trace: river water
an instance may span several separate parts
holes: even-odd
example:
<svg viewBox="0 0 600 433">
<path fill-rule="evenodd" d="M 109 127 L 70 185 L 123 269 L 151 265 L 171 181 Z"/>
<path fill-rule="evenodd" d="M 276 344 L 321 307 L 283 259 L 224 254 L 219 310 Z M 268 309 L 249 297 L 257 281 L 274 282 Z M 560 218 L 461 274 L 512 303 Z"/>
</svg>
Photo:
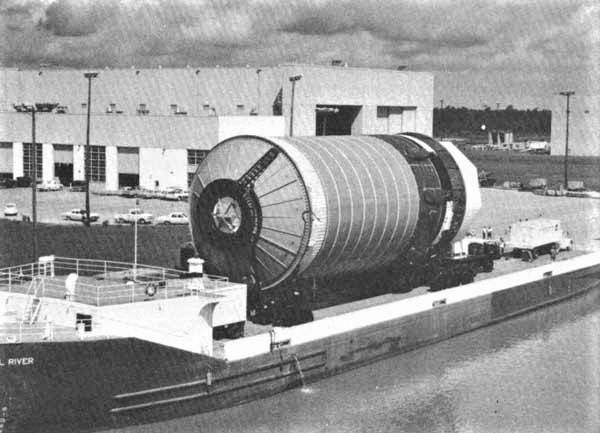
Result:
<svg viewBox="0 0 600 433">
<path fill-rule="evenodd" d="M 159 423 L 110 431 L 135 433 L 241 432 L 249 433 L 294 432 L 462 432 L 487 432 L 600 433 L 600 295 L 596 289 L 588 294 L 517 318 L 311 384 L 305 389 L 296 389 L 265 399 L 221 411 Z"/>
</svg>

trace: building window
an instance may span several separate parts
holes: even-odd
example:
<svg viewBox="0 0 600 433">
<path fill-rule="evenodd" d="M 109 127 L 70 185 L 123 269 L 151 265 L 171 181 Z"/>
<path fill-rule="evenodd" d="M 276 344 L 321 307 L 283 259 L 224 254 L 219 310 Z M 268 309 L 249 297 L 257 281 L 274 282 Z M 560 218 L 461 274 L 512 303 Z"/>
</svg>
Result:
<svg viewBox="0 0 600 433">
<path fill-rule="evenodd" d="M 32 143 L 23 143 L 23 176 L 33 178 L 33 164 Z M 42 169 L 43 165 L 42 154 L 42 143 L 36 143 L 36 176 L 38 179 L 42 179 Z"/>
<path fill-rule="evenodd" d="M 195 172 L 188 172 L 187 175 L 187 186 L 190 187 L 194 178 L 195 174 Z"/>
<path fill-rule="evenodd" d="M 187 153 L 188 165 L 194 167 L 194 172 L 197 167 L 206 157 L 208 153 L 208 151 L 201 150 L 195 149 L 188 149 Z"/>
<path fill-rule="evenodd" d="M 91 145 L 89 148 L 89 159 L 90 163 L 89 170 L 90 181 L 102 182 L 106 182 L 106 161 L 105 146 L 95 146 Z"/>
</svg>

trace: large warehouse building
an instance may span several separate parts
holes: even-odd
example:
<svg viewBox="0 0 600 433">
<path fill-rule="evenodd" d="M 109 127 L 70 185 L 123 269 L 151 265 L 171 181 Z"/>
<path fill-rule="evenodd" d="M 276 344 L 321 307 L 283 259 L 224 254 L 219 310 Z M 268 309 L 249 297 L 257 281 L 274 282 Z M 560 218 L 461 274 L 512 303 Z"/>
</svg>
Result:
<svg viewBox="0 0 600 433">
<path fill-rule="evenodd" d="M 93 187 L 114 190 L 124 186 L 137 186 L 148 189 L 188 185 L 196 166 L 217 142 L 233 135 L 252 134 L 269 136 L 296 135 L 345 135 L 391 133 L 413 131 L 432 134 L 433 77 L 430 73 L 328 66 L 288 65 L 273 67 L 252 68 L 102 69 L 92 83 L 90 147 L 90 175 Z M 32 70 L 0 69 L 0 176 L 14 178 L 32 175 L 31 114 L 15 111 L 14 104 L 52 102 L 60 104 L 55 112 L 36 114 L 37 176 L 46 180 L 58 177 L 64 185 L 84 178 L 88 81 L 81 70 Z"/>
</svg>

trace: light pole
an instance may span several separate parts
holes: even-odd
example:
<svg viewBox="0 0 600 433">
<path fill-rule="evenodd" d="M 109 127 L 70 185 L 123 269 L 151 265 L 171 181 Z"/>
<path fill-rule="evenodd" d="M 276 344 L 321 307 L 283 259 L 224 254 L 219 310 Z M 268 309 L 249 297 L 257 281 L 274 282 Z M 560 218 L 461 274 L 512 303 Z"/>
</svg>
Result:
<svg viewBox="0 0 600 433">
<path fill-rule="evenodd" d="M 290 120 L 290 131 L 289 136 L 293 136 L 294 113 L 295 86 L 296 82 L 300 80 L 303 76 L 302 74 L 301 74 L 289 77 L 289 81 L 292 83 L 291 94 Z"/>
<path fill-rule="evenodd" d="M 565 147 L 564 170 L 564 188 L 568 190 L 568 153 L 569 131 L 569 126 L 570 104 L 570 97 L 576 93 L 573 91 L 564 91 L 559 93 L 562 96 L 566 96 L 566 128 Z"/>
<path fill-rule="evenodd" d="M 32 186 L 32 254 L 33 262 L 37 261 L 37 252 L 38 248 L 37 237 L 37 156 L 36 133 L 36 112 L 50 112 L 59 105 L 57 103 L 37 103 L 33 104 L 28 104 L 12 105 L 17 112 L 24 112 L 31 113 L 32 119 L 32 132 L 31 155 L 31 161 L 32 169 L 30 170 Z"/>
<path fill-rule="evenodd" d="M 90 158 L 90 126 L 91 104 L 91 96 L 92 78 L 96 78 L 99 74 L 96 72 L 88 72 L 83 74 L 88 81 L 88 89 L 87 112 L 86 138 L 85 155 L 85 169 L 84 167 L 86 188 L 85 189 L 85 208 L 86 214 L 84 223 L 88 228 L 90 225 L 90 201 L 89 190 L 90 178 L 89 174 Z"/>
<path fill-rule="evenodd" d="M 261 74 L 262 70 L 263 69 L 260 68 L 256 69 L 257 79 L 257 95 L 256 114 L 260 116 L 260 112 L 261 92 Z"/>
</svg>

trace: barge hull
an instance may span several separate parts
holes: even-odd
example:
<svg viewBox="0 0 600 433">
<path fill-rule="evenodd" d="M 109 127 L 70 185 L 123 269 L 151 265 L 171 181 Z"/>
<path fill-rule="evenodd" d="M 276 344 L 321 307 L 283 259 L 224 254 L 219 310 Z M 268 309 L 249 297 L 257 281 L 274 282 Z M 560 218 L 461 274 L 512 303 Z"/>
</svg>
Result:
<svg viewBox="0 0 600 433">
<path fill-rule="evenodd" d="M 458 302 L 445 303 L 445 291 L 435 293 L 438 299 L 433 308 L 373 325 L 299 344 L 276 346 L 269 352 L 234 361 L 224 361 L 134 339 L 114 339 L 58 343 L 0 344 L 0 396 L 5 422 L 1 432 L 15 432 L 92 431 L 96 429 L 151 422 L 224 408 L 270 395 L 300 385 L 303 380 L 309 382 L 378 360 L 456 336 L 565 299 L 584 294 L 596 304 L 600 298 L 600 264 L 595 264 L 556 276 L 546 272 L 543 278 Z M 469 285 L 460 289 L 469 291 Z"/>
</svg>

